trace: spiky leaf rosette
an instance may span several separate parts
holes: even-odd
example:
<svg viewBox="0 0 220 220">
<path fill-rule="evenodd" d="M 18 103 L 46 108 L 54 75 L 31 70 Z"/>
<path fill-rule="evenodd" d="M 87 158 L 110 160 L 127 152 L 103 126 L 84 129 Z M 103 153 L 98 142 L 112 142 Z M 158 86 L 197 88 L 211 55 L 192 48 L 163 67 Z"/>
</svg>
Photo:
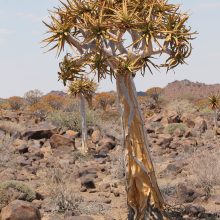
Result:
<svg viewBox="0 0 220 220">
<path fill-rule="evenodd" d="M 212 110 L 216 110 L 219 106 L 219 95 L 218 94 L 214 95 L 216 94 L 212 94 L 209 98 L 209 105 Z"/>
<path fill-rule="evenodd" d="M 80 95 L 81 94 L 85 97 L 88 102 L 90 102 L 92 98 L 92 97 L 97 89 L 97 83 L 89 79 L 86 78 L 82 79 L 75 80 L 69 83 L 68 88 L 69 94 L 76 96 Z"/>
<path fill-rule="evenodd" d="M 186 13 L 181 12 L 178 5 L 171 4 L 166 0 L 67 0 L 62 2 L 61 6 L 55 9 L 51 14 L 51 23 L 47 25 L 50 36 L 43 41 L 53 45 L 51 49 L 57 48 L 59 54 L 64 48 L 66 44 L 72 47 L 74 52 L 74 65 L 78 71 L 84 73 L 82 69 L 89 68 L 91 73 L 96 73 L 99 79 L 105 78 L 106 75 L 115 76 L 119 74 L 135 73 L 139 71 L 144 74 L 146 69 L 151 69 L 153 67 L 166 67 L 168 70 L 185 63 L 185 60 L 191 53 L 192 48 L 190 42 L 194 33 L 191 32 L 191 28 L 186 25 L 189 17 Z M 162 54 L 168 55 L 161 64 L 155 63 L 155 58 L 157 58 Z M 77 74 L 73 74 L 71 80 L 77 78 Z"/>
</svg>

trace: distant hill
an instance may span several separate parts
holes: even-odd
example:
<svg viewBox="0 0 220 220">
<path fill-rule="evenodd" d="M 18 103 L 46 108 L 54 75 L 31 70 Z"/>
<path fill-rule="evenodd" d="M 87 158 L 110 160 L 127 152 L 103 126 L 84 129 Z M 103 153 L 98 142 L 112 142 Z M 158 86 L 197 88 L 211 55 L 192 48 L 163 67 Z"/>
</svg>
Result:
<svg viewBox="0 0 220 220">
<path fill-rule="evenodd" d="M 68 94 L 62 91 L 52 91 L 46 94 L 47 95 L 54 95 L 65 96 Z"/>
<path fill-rule="evenodd" d="M 220 84 L 214 84 L 210 85 L 202 83 L 196 82 L 192 82 L 188 80 L 183 80 L 181 81 L 175 81 L 171 83 L 170 83 L 165 87 L 164 88 L 163 94 L 166 98 L 170 99 L 183 98 L 189 98 L 191 97 L 199 99 L 200 98 L 204 98 L 208 96 L 212 93 L 220 93 Z"/>
</svg>

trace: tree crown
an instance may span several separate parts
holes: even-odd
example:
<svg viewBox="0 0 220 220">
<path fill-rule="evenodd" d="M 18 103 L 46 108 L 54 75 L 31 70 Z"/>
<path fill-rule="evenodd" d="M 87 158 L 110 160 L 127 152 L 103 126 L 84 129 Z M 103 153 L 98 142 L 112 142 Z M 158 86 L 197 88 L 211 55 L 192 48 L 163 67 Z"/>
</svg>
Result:
<svg viewBox="0 0 220 220">
<path fill-rule="evenodd" d="M 191 53 L 192 48 L 190 42 L 194 33 L 191 32 L 191 28 L 186 25 L 189 18 L 188 14 L 180 12 L 179 5 L 169 4 L 167 0 L 67 0 L 61 2 L 61 6 L 55 9 L 50 15 L 51 21 L 50 25 L 44 22 L 48 29 L 49 37 L 44 40 L 47 44 L 55 43 L 50 50 L 57 48 L 59 54 L 64 48 L 66 44 L 70 45 L 74 52 L 73 56 L 66 55 L 60 66 L 62 70 L 63 67 L 72 71 L 61 71 L 59 77 L 66 83 L 67 80 L 73 80 L 80 77 L 85 74 L 85 70 L 91 69 L 88 71 L 97 74 L 98 79 L 106 78 L 107 74 L 114 77 L 118 74 L 136 73 L 138 70 L 144 75 L 146 68 L 151 71 L 151 67 L 166 67 L 168 71 L 180 64 L 184 64 L 186 59 Z M 162 54 L 166 54 L 167 58 L 159 65 L 153 60 Z M 67 59 L 72 62 L 68 62 L 70 66 L 66 65 Z"/>
</svg>

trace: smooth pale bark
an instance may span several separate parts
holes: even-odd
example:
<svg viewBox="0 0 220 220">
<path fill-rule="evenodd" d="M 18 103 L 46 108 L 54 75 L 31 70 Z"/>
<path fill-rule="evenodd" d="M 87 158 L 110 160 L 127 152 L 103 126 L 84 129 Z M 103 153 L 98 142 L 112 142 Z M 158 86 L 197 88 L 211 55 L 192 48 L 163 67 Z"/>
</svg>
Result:
<svg viewBox="0 0 220 220">
<path fill-rule="evenodd" d="M 160 191 L 157 183 L 154 169 L 150 155 L 149 150 L 149 144 L 146 137 L 142 115 L 140 111 L 137 99 L 136 89 L 131 74 L 127 74 L 123 75 L 119 75 L 116 79 L 119 102 L 121 106 L 122 114 L 122 118 L 124 134 L 124 145 L 126 153 L 126 168 L 127 190 L 127 200 L 130 211 L 129 220 L 159 219 L 168 219 L 163 216 L 161 211 L 163 210 L 164 202 L 163 198 Z"/>
<path fill-rule="evenodd" d="M 84 94 L 80 94 L 80 110 L 82 122 L 81 129 L 82 127 L 82 151 L 84 154 L 88 152 L 87 139 L 87 123 L 86 118 L 85 103 L 85 99 L 83 95 Z"/>
</svg>

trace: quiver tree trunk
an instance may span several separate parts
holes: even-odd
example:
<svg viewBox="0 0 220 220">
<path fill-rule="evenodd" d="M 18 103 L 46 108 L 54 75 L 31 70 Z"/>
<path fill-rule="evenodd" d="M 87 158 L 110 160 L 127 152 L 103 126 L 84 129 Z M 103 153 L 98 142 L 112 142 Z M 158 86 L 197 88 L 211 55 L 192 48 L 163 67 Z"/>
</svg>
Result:
<svg viewBox="0 0 220 220">
<path fill-rule="evenodd" d="M 128 220 L 160 219 L 168 219 L 163 216 L 162 212 L 164 203 L 161 193 L 157 184 L 154 168 L 150 156 L 149 149 L 149 145 L 146 137 L 142 115 L 140 111 L 137 99 L 136 89 L 131 74 L 126 74 L 124 75 L 119 75 L 116 79 L 118 96 L 121 107 L 122 112 L 122 116 L 124 135 L 124 145 L 126 152 L 126 168 L 127 190 L 127 200 L 130 214 Z"/>
<path fill-rule="evenodd" d="M 217 108 L 215 109 L 214 110 L 214 125 L 215 135 L 217 135 L 218 121 L 218 112 Z"/>
<path fill-rule="evenodd" d="M 85 99 L 83 95 L 84 94 L 80 94 L 80 110 L 82 122 L 81 128 L 82 130 L 82 151 L 84 154 L 88 152 L 87 137 L 87 123 L 86 118 L 85 103 Z"/>
</svg>

